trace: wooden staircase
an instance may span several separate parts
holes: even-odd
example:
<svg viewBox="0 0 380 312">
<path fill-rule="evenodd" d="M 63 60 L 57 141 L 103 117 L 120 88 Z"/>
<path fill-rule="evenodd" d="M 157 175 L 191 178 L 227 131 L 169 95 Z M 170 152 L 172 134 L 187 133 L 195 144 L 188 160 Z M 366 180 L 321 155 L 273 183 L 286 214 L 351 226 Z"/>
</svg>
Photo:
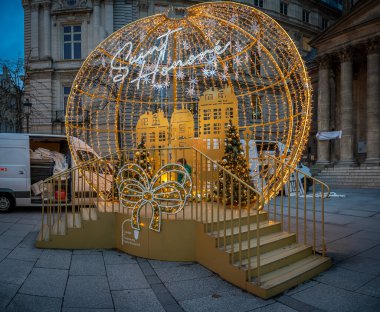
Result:
<svg viewBox="0 0 380 312">
<path fill-rule="evenodd" d="M 236 270 L 240 271 L 247 282 L 244 288 L 248 291 L 263 298 L 270 298 L 313 277 L 327 269 L 331 266 L 331 260 L 313 252 L 312 246 L 297 243 L 296 234 L 282 231 L 281 223 L 268 220 L 268 212 L 261 212 L 259 225 L 260 239 L 259 247 L 260 253 L 260 266 L 258 270 L 257 247 L 257 226 L 256 217 L 250 217 L 248 227 L 248 218 L 240 219 L 240 225 L 235 222 L 225 222 L 222 229 L 211 231 L 211 224 L 204 224 L 205 234 L 211 239 L 210 248 L 213 244 L 217 252 L 211 252 L 212 257 L 223 252 L 227 257 L 223 257 L 225 264 L 214 267 L 211 259 L 200 259 L 200 262 L 229 281 L 242 287 L 242 283 L 227 278 L 232 274 L 236 276 Z"/>
</svg>

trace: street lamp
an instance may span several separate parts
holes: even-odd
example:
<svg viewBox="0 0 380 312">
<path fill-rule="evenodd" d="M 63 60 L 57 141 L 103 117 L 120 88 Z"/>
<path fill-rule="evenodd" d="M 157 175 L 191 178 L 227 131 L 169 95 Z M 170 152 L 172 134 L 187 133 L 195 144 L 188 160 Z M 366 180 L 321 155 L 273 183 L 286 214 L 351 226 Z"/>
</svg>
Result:
<svg viewBox="0 0 380 312">
<path fill-rule="evenodd" d="M 27 127 L 27 133 L 29 133 L 29 118 L 31 114 L 31 110 L 32 104 L 33 103 L 29 102 L 29 99 L 25 99 L 27 100 L 23 103 L 24 109 L 24 113 L 26 117 Z"/>
</svg>

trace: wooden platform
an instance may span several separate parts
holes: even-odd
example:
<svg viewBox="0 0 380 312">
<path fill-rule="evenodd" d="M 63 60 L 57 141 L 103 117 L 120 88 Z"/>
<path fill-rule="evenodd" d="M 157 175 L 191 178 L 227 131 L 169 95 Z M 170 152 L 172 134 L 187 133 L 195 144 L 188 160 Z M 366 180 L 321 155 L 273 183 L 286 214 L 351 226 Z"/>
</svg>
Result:
<svg viewBox="0 0 380 312">
<path fill-rule="evenodd" d="M 43 248 L 117 248 L 133 255 L 162 260 L 197 261 L 230 282 L 262 298 L 269 298 L 278 294 L 307 280 L 325 270 L 331 265 L 330 259 L 314 253 L 310 246 L 298 243 L 295 234 L 282 231 L 282 223 L 269 220 L 267 211 L 261 211 L 258 215 L 254 209 L 237 210 L 218 206 L 212 202 L 189 202 L 181 212 L 175 215 L 163 214 L 161 232 L 157 233 L 147 228 L 152 214 L 150 207 L 142 208 L 141 217 L 145 224 L 141 231 L 135 232 L 130 226 L 130 211 L 123 210 L 117 202 L 98 202 L 95 208 L 81 208 L 75 213 L 61 214 L 52 219 L 53 225 L 49 228 L 44 226 L 39 235 L 35 246 Z M 260 267 L 258 267 L 258 250 L 260 250 Z M 260 240 L 256 240 L 259 224 Z"/>
</svg>

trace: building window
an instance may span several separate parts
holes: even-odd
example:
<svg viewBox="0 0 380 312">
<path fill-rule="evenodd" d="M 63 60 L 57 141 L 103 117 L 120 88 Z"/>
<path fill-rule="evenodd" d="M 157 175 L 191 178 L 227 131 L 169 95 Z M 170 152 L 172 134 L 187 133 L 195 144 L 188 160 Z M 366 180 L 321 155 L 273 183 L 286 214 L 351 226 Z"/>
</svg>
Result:
<svg viewBox="0 0 380 312">
<path fill-rule="evenodd" d="M 207 150 L 210 150 L 211 148 L 211 139 L 207 139 L 205 140 L 207 145 Z"/>
<path fill-rule="evenodd" d="M 224 127 L 225 131 L 225 134 L 227 134 L 229 129 L 229 123 L 225 123 Z"/>
<path fill-rule="evenodd" d="M 324 31 L 328 26 L 328 20 L 322 17 L 322 25 L 321 26 Z"/>
<path fill-rule="evenodd" d="M 261 7 L 262 9 L 263 5 L 263 0 L 254 0 L 254 6 Z"/>
<path fill-rule="evenodd" d="M 306 10 L 303 10 L 303 13 L 302 18 L 303 22 L 308 23 L 309 23 L 310 17 L 310 12 Z"/>
<path fill-rule="evenodd" d="M 166 135 L 165 131 L 160 131 L 159 134 L 159 141 L 161 141 L 161 142 L 166 140 Z"/>
<path fill-rule="evenodd" d="M 205 95 L 206 100 L 213 100 L 213 95 L 211 94 L 207 95 Z"/>
<path fill-rule="evenodd" d="M 287 15 L 288 13 L 288 3 L 281 1 L 280 2 L 280 13 L 284 15 Z"/>
<path fill-rule="evenodd" d="M 153 121 L 152 125 L 154 126 L 155 125 L 159 125 L 158 117 L 157 116 L 153 116 Z"/>
<path fill-rule="evenodd" d="M 156 4 L 154 10 L 155 10 L 155 14 L 159 14 L 166 13 L 168 11 L 169 7 L 166 5 L 162 5 Z"/>
<path fill-rule="evenodd" d="M 147 138 L 146 133 L 141 133 L 141 140 L 145 142 L 146 142 L 146 136 Z"/>
<path fill-rule="evenodd" d="M 219 139 L 216 138 L 216 140 L 214 137 L 213 142 L 213 149 L 216 150 L 220 149 L 220 143 Z"/>
<path fill-rule="evenodd" d="M 75 5 L 77 1 L 75 0 L 66 0 L 67 5 L 71 6 Z"/>
<path fill-rule="evenodd" d="M 151 142 L 155 142 L 155 134 L 156 133 L 152 132 L 150 133 L 149 134 L 149 141 Z"/>
<path fill-rule="evenodd" d="M 185 124 L 180 124 L 179 127 L 179 131 L 180 133 L 184 133 L 185 131 Z"/>
<path fill-rule="evenodd" d="M 219 109 L 214 109 L 213 111 L 214 119 L 221 119 L 222 114 L 221 113 L 221 108 L 217 108 Z"/>
<path fill-rule="evenodd" d="M 221 126 L 221 124 L 219 123 L 215 123 L 213 126 L 214 134 L 220 134 Z"/>
<path fill-rule="evenodd" d="M 209 109 L 205 110 L 203 110 L 203 115 L 204 113 L 203 120 L 210 120 L 211 118 L 211 110 Z"/>
<path fill-rule="evenodd" d="M 229 119 L 233 119 L 233 117 L 234 119 L 233 108 L 229 107 L 227 108 L 226 109 L 226 118 Z"/>
<path fill-rule="evenodd" d="M 312 38 L 306 37 L 304 36 L 302 39 L 302 49 L 305 51 L 309 52 L 313 49 L 312 48 L 309 44 L 309 43 L 311 39 Z"/>
<path fill-rule="evenodd" d="M 204 124 L 203 134 L 207 135 L 205 134 L 210 134 L 211 132 L 211 125 L 209 124 Z"/>
<path fill-rule="evenodd" d="M 254 96 L 253 95 L 251 101 L 252 109 L 252 119 L 254 120 L 258 120 L 262 118 L 261 113 L 261 104 L 260 97 Z"/>
<path fill-rule="evenodd" d="M 148 118 L 143 118 L 142 121 L 143 121 L 143 125 L 146 125 L 144 126 L 148 125 Z"/>
<path fill-rule="evenodd" d="M 64 59 L 81 59 L 81 26 L 79 25 L 73 25 L 69 26 L 64 26 Z"/>
<path fill-rule="evenodd" d="M 64 86 L 63 89 L 63 108 L 65 112 L 66 110 L 66 108 L 68 103 L 68 99 L 71 91 L 71 87 Z"/>
</svg>

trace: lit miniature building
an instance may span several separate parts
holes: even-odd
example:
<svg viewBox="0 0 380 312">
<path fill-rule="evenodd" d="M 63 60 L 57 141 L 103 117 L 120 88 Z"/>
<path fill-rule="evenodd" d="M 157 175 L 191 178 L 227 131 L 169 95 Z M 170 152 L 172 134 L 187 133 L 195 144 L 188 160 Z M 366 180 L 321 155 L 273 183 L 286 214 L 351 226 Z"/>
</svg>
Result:
<svg viewBox="0 0 380 312">
<path fill-rule="evenodd" d="M 143 139 L 146 143 L 146 148 L 167 148 L 169 144 L 169 123 L 167 119 L 164 115 L 163 111 L 159 110 L 156 114 L 149 111 L 141 115 L 137 123 L 136 130 L 137 142 L 139 143 Z M 153 156 L 155 160 L 155 166 L 160 167 L 162 162 L 163 163 L 167 162 L 167 151 L 157 151 Z"/>
<path fill-rule="evenodd" d="M 231 87 L 225 85 L 224 89 L 219 89 L 211 88 L 205 91 L 203 95 L 200 98 L 198 106 L 199 116 L 199 141 L 198 147 L 210 157 L 217 160 L 223 156 L 224 150 L 224 142 L 226 130 L 230 120 L 232 121 L 232 124 L 238 127 L 238 101 Z"/>
<path fill-rule="evenodd" d="M 171 117 L 170 124 L 170 133 L 171 143 L 170 141 L 172 147 L 190 147 L 194 145 L 194 117 L 192 113 L 187 109 L 175 109 Z M 185 158 L 190 163 L 192 156 L 192 151 L 188 149 L 184 150 L 178 151 L 179 155 L 178 154 L 177 159 L 181 158 Z"/>
</svg>

